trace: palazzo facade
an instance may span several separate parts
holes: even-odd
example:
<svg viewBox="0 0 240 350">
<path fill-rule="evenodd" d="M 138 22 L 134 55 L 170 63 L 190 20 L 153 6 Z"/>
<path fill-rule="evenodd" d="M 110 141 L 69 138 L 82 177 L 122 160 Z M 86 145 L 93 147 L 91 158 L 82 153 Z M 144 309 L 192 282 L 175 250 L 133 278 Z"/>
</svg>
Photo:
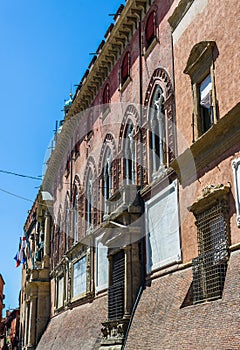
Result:
<svg viewBox="0 0 240 350">
<path fill-rule="evenodd" d="M 64 106 L 65 118 L 54 139 L 55 147 L 47 163 L 47 168 L 39 194 L 26 222 L 25 229 L 29 249 L 28 262 L 23 268 L 21 299 L 21 329 L 22 349 L 54 350 L 67 349 L 99 350 L 206 349 L 239 349 L 240 237 L 240 115 L 238 73 L 239 67 L 239 25 L 236 18 L 240 8 L 238 0 L 225 0 L 220 3 L 215 0 L 128 0 L 115 11 L 114 24 L 110 25 L 75 93 Z"/>
</svg>

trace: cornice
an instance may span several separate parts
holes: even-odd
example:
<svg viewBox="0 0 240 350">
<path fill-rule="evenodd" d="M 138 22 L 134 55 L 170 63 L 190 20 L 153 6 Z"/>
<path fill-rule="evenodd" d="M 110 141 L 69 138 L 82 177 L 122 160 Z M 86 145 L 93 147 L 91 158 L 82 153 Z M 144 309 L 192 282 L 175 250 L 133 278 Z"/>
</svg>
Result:
<svg viewBox="0 0 240 350">
<path fill-rule="evenodd" d="M 172 30 L 173 31 L 174 31 L 186 13 L 194 1 L 195 0 L 181 0 L 171 16 L 169 17 L 168 21 L 171 26 Z"/>
<path fill-rule="evenodd" d="M 96 52 L 96 56 L 90 64 L 86 72 L 74 97 L 73 103 L 68 113 L 67 118 L 68 119 L 74 115 L 90 107 L 99 90 L 104 83 L 113 68 L 129 43 L 137 28 L 137 24 L 140 18 L 147 12 L 149 7 L 151 6 L 152 0 L 127 0 L 125 7 L 121 10 L 121 14 L 115 17 L 116 21 L 114 27 L 111 23 L 105 35 L 106 42 L 102 41 Z"/>
</svg>

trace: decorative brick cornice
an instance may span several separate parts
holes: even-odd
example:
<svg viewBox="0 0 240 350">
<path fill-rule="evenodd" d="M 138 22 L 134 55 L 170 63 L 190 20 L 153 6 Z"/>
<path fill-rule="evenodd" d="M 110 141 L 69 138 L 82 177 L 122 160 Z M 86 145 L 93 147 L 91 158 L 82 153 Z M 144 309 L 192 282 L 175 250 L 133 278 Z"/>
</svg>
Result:
<svg viewBox="0 0 240 350">
<path fill-rule="evenodd" d="M 111 26 L 105 37 L 106 41 L 102 41 L 97 51 L 97 56 L 89 66 L 80 83 L 77 91 L 74 97 L 74 100 L 67 116 L 67 119 L 80 112 L 90 107 L 99 90 L 104 83 L 112 69 L 129 43 L 133 35 L 137 28 L 137 24 L 141 18 L 145 15 L 151 5 L 152 0 L 143 0 L 139 1 L 135 0 L 128 0 L 124 8 L 122 9 L 120 14 L 116 18 L 115 26 Z"/>
</svg>

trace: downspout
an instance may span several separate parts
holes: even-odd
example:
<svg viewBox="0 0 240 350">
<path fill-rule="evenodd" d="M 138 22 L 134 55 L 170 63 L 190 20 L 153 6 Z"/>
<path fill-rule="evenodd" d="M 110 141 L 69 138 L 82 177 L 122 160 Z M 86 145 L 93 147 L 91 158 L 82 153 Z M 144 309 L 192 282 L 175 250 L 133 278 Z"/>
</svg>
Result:
<svg viewBox="0 0 240 350">
<path fill-rule="evenodd" d="M 73 202 L 73 197 L 72 199 L 73 191 L 73 173 L 72 158 L 73 151 L 72 144 L 72 138 L 71 136 L 70 147 L 70 160 L 69 158 L 70 162 L 70 202 L 74 203 Z"/>
<path fill-rule="evenodd" d="M 175 73 L 174 56 L 174 51 L 173 36 L 172 29 L 171 31 L 171 48 L 172 66 L 172 82 L 173 90 L 174 104 L 174 108 L 173 112 L 175 120 L 173 120 L 173 124 L 175 125 L 175 131 L 177 131 L 176 121 L 176 109 L 175 92 Z M 176 159 L 177 157 L 177 141 L 176 136 L 177 138 L 177 132 L 175 134 L 175 146 L 174 144 L 175 149 L 176 150 L 174 150 L 176 154 L 174 155 Z M 194 126 L 193 127 L 194 129 Z M 194 131 L 193 132 L 194 134 Z"/>
<path fill-rule="evenodd" d="M 141 16 L 140 14 L 138 29 L 138 38 L 139 60 L 139 114 L 139 130 L 140 148 L 139 152 L 140 156 L 140 192 L 143 188 L 143 137 L 142 133 L 143 113 L 143 109 L 142 105 L 143 101 L 143 82 L 142 59 L 142 44 L 141 29 L 142 25 Z M 145 264 L 141 264 L 141 284 L 135 301 L 132 309 L 128 325 L 121 348 L 121 350 L 124 350 L 133 319 L 135 312 L 141 296 L 142 295 L 144 280 L 144 270 L 143 265 Z M 142 237 L 141 242 L 141 250 L 142 262 L 143 260 L 143 253 L 144 237 Z M 142 224 L 141 227 L 142 229 Z"/>
<path fill-rule="evenodd" d="M 123 343 L 121 347 L 121 350 L 124 350 L 126 343 L 129 332 L 135 312 L 136 309 L 141 296 L 143 290 L 143 286 L 140 286 L 135 302 L 133 306 L 133 307 L 130 317 L 128 325 L 125 336 L 124 337 Z"/>
<path fill-rule="evenodd" d="M 142 132 L 143 114 L 143 109 L 142 105 L 143 101 L 143 81 L 142 62 L 142 47 L 141 28 L 141 17 L 140 15 L 138 30 L 138 39 L 139 59 L 139 108 L 139 128 L 140 148 L 139 152 L 140 156 L 140 190 L 144 189 L 143 188 L 143 136 Z"/>
</svg>

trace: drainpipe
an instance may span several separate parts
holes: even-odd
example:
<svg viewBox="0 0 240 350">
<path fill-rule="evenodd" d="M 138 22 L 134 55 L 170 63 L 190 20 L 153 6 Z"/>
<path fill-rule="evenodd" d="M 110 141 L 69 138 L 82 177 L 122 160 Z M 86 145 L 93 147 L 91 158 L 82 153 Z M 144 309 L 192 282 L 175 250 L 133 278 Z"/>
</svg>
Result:
<svg viewBox="0 0 240 350">
<path fill-rule="evenodd" d="M 172 82 L 174 98 L 174 112 L 173 110 L 175 120 L 172 122 L 175 124 L 175 128 L 177 131 L 176 126 L 176 112 L 175 89 L 175 73 L 174 56 L 174 52 L 173 37 L 173 33 L 171 33 L 171 48 L 172 66 Z M 175 146 L 174 144 L 175 149 L 176 150 L 174 150 L 176 154 L 175 153 L 175 158 L 177 158 L 177 132 L 175 135 Z"/>
<path fill-rule="evenodd" d="M 142 106 L 143 100 L 143 81 L 142 62 L 142 48 L 141 27 L 141 17 L 140 15 L 138 30 L 139 33 L 138 38 L 139 58 L 139 103 L 140 107 L 139 114 L 139 125 L 140 147 L 139 154 L 140 152 L 140 190 L 142 190 L 143 186 L 143 147 L 142 142 L 143 144 L 142 126 L 143 120 L 142 121 L 143 114 L 143 110 Z"/>
<path fill-rule="evenodd" d="M 143 114 L 143 110 L 142 106 L 143 102 L 143 81 L 142 58 L 142 40 L 141 33 L 142 21 L 141 16 L 140 14 L 138 29 L 138 38 L 139 60 L 139 102 L 140 106 L 139 113 L 139 122 L 140 150 L 139 149 L 140 156 L 140 192 L 143 188 L 143 166 L 142 168 L 143 162 L 143 137 L 142 132 Z M 137 306 L 141 297 L 143 289 L 144 281 L 144 271 L 143 264 L 141 264 L 141 284 L 134 304 L 131 313 L 128 325 L 121 349 L 122 350 L 124 350 L 129 332 Z M 143 254 L 144 236 L 141 240 L 142 260 L 143 258 Z M 144 261 L 143 259 L 142 262 Z"/>
<path fill-rule="evenodd" d="M 125 348 L 125 344 L 126 346 L 127 339 L 131 326 L 135 312 L 141 296 L 143 290 L 143 286 L 140 286 L 137 297 L 133 306 L 132 312 L 131 313 L 128 325 L 125 336 L 124 337 L 123 343 L 121 347 L 121 350 L 124 350 Z"/>
</svg>

